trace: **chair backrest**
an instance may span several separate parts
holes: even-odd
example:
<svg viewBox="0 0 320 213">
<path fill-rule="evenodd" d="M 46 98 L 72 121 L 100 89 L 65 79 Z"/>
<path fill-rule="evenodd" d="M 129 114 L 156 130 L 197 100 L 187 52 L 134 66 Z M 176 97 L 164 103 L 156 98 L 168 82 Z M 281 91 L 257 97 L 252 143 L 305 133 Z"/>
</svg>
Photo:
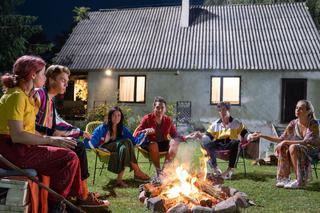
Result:
<svg viewBox="0 0 320 213">
<path fill-rule="evenodd" d="M 86 126 L 85 131 L 90 133 L 91 134 L 93 133 L 94 129 L 98 126 L 104 122 L 101 121 L 93 121 L 89 122 Z"/>
<path fill-rule="evenodd" d="M 191 101 L 177 101 L 176 104 L 176 111 L 177 115 L 176 118 L 177 122 L 183 123 L 187 123 L 191 121 Z"/>
</svg>

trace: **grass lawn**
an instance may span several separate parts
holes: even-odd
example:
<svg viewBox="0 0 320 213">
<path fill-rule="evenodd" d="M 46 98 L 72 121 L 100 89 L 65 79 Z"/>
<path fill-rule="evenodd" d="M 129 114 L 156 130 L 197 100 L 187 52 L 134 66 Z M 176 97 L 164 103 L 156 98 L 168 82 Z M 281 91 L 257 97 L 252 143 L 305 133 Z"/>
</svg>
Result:
<svg viewBox="0 0 320 213">
<path fill-rule="evenodd" d="M 249 198 L 258 205 L 240 210 L 243 212 L 320 212 L 320 179 L 316 179 L 313 171 L 313 179 L 305 189 L 291 190 L 275 188 L 275 181 L 276 167 L 272 166 L 255 166 L 251 165 L 252 160 L 246 160 L 247 168 L 247 175 L 245 178 L 243 171 L 243 165 L 239 164 L 238 168 L 235 171 L 232 180 L 225 181 L 225 185 L 235 188 L 248 194 Z M 133 182 L 133 173 L 126 169 L 124 179 L 130 186 L 124 189 L 116 188 L 112 188 L 116 175 L 104 169 L 101 175 L 97 174 L 95 186 L 92 185 L 95 155 L 92 151 L 88 151 L 89 166 L 91 175 L 88 181 L 89 187 L 91 191 L 98 191 L 99 193 L 108 195 L 108 199 L 111 203 L 110 209 L 115 213 L 121 213 L 126 212 L 134 213 L 149 212 L 138 199 L 138 186 L 141 184 Z M 186 144 L 181 144 L 179 151 L 179 158 L 192 159 L 197 164 L 200 155 L 199 145 L 193 142 Z M 154 175 L 154 168 L 149 169 L 149 163 L 143 163 L 147 160 L 140 154 L 139 159 L 139 164 L 143 171 L 152 176 Z M 222 162 L 218 165 L 223 169 L 228 165 Z"/>
</svg>

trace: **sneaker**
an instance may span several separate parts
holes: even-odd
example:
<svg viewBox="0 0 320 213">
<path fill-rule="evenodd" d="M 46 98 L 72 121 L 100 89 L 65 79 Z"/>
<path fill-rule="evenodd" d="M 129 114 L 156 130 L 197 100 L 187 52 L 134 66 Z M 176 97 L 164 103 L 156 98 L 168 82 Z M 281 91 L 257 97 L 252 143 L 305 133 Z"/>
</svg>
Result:
<svg viewBox="0 0 320 213">
<path fill-rule="evenodd" d="M 151 179 L 151 183 L 156 186 L 160 186 L 162 183 L 161 179 L 156 175 L 157 176 L 155 176 Z"/>
<path fill-rule="evenodd" d="M 222 171 L 217 167 L 219 166 L 215 166 L 214 168 L 213 166 L 213 172 L 216 176 L 220 176 L 222 173 Z"/>
<path fill-rule="evenodd" d="M 294 189 L 301 188 L 301 186 L 297 180 L 294 180 L 290 182 L 285 185 L 284 184 L 284 188 L 289 189 Z"/>
<path fill-rule="evenodd" d="M 233 173 L 232 170 L 228 170 L 222 174 L 222 178 L 225 180 L 230 180 L 232 176 Z"/>
<path fill-rule="evenodd" d="M 290 179 L 288 178 L 284 178 L 286 179 L 281 179 L 277 181 L 276 186 L 277 187 L 282 188 L 290 182 Z"/>
</svg>

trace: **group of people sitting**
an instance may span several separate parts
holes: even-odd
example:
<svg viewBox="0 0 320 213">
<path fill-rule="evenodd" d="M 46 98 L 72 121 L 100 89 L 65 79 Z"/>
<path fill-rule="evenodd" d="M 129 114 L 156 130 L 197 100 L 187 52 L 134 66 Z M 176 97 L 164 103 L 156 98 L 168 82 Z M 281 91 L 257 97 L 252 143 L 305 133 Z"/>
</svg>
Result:
<svg viewBox="0 0 320 213">
<path fill-rule="evenodd" d="M 0 100 L 0 154 L 19 167 L 35 169 L 39 174 L 50 176 L 50 187 L 66 198 L 75 197 L 79 205 L 92 206 L 108 206 L 109 202 L 105 200 L 100 200 L 96 193 L 89 192 L 86 180 L 89 176 L 86 148 L 95 147 L 102 147 L 112 152 L 107 169 L 117 174 L 116 186 L 121 187 L 128 187 L 122 179 L 126 166 L 134 171 L 134 180 L 139 181 L 149 181 L 149 177 L 139 168 L 133 146 L 138 145 L 149 152 L 151 160 L 156 170 L 156 177 L 160 176 L 163 170 L 176 156 L 179 144 L 189 139 L 198 139 L 210 158 L 209 163 L 215 174 L 230 180 L 238 158 L 240 140 L 252 141 L 262 138 L 278 143 L 275 150 L 278 156 L 277 180 L 276 187 L 297 188 L 305 186 L 310 175 L 311 169 L 310 156 L 313 152 L 317 152 L 320 145 L 318 124 L 315 119 L 313 105 L 308 101 L 302 100 L 297 103 L 295 112 L 297 119 L 290 122 L 284 133 L 279 137 L 268 136 L 258 132 L 250 133 L 240 121 L 230 115 L 230 104 L 226 102 L 220 102 L 217 106 L 220 118 L 211 125 L 205 133 L 194 132 L 184 136 L 179 134 L 171 118 L 165 115 L 167 104 L 164 98 L 158 96 L 154 99 L 152 112 L 144 116 L 133 135 L 124 124 L 124 115 L 119 107 L 114 107 L 110 110 L 104 123 L 97 127 L 91 135 L 69 124 L 59 117 L 56 111 L 53 99 L 56 95 L 65 93 L 69 78 L 70 72 L 68 68 L 60 65 L 51 65 L 45 70 L 46 63 L 40 57 L 30 56 L 21 56 L 15 63 L 13 67 L 13 73 L 3 75 L 1 79 L 6 91 Z M 224 173 L 217 167 L 216 153 L 220 149 L 230 150 L 229 166 Z M 63 207 L 55 196 L 49 196 L 49 212 L 63 212 Z M 164 164 L 161 168 L 159 152 L 167 151 Z M 292 165 L 297 179 L 290 181 L 290 169 Z M 84 143 L 78 139 L 81 135 L 86 139 Z M 7 168 L 6 165 L 0 164 L 0 168 Z"/>
</svg>

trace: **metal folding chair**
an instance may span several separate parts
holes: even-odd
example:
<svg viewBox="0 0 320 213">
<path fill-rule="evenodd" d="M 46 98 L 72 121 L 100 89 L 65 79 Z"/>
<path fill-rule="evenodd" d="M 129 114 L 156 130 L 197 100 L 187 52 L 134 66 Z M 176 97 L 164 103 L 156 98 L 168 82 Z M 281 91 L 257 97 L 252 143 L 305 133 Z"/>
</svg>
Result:
<svg viewBox="0 0 320 213">
<path fill-rule="evenodd" d="M 91 147 L 94 152 L 96 155 L 94 167 L 93 185 L 95 184 L 95 180 L 96 174 L 97 169 L 100 169 L 100 177 L 101 175 L 103 170 L 106 164 L 107 166 L 111 154 L 112 153 L 105 149 Z M 93 133 L 94 129 L 104 122 L 98 121 L 92 121 L 87 124 L 86 127 L 85 131 L 89 132 L 91 134 Z M 98 158 L 101 163 L 102 163 L 101 167 L 98 167 Z"/>
</svg>

